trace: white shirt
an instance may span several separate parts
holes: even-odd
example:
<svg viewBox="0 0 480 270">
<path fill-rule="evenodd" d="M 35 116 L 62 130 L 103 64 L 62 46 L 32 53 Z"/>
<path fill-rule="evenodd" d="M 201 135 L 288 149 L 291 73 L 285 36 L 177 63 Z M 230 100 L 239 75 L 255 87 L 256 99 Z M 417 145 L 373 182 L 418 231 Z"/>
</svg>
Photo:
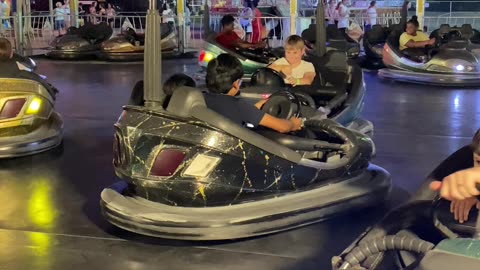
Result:
<svg viewBox="0 0 480 270">
<path fill-rule="evenodd" d="M 338 28 L 347 28 L 349 25 L 349 19 L 350 11 L 348 7 L 343 4 L 341 4 L 339 8 L 338 17 L 339 15 L 338 22 Z"/>
<path fill-rule="evenodd" d="M 303 78 L 306 73 L 311 73 L 311 72 L 315 73 L 315 69 L 312 63 L 301 60 L 301 62 L 297 67 L 293 68 L 292 67 L 292 72 L 291 77 L 295 79 L 299 79 Z M 289 65 L 291 64 L 287 61 L 285 57 L 282 57 L 274 62 L 273 64 L 279 66 L 284 66 Z M 288 83 L 288 78 L 285 78 L 285 82 Z"/>
<path fill-rule="evenodd" d="M 7 3 L 5 2 L 1 3 L 0 1 L 0 18 L 5 19 L 8 17 L 8 14 L 7 14 L 9 7 Z"/>
<path fill-rule="evenodd" d="M 174 14 L 172 9 L 167 9 L 163 11 L 162 14 L 165 18 L 164 17 L 164 21 L 168 23 L 169 22 L 170 22 L 174 23 L 175 21 L 173 17 Z"/>
<path fill-rule="evenodd" d="M 376 8 L 375 7 L 371 7 L 366 10 L 367 18 L 366 24 L 369 25 L 373 25 L 377 24 L 377 17 Z"/>
<path fill-rule="evenodd" d="M 65 9 L 63 8 L 57 8 L 59 7 L 55 8 L 55 15 L 54 13 L 55 19 L 56 21 L 60 21 L 64 20 L 64 16 L 66 13 Z"/>
</svg>

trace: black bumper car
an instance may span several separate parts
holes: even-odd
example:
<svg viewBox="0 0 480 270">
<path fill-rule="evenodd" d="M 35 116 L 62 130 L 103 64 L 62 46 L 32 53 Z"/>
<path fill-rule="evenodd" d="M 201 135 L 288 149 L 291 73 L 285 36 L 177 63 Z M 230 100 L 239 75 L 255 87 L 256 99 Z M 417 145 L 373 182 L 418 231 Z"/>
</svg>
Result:
<svg viewBox="0 0 480 270">
<path fill-rule="evenodd" d="M 104 42 L 101 47 L 101 51 L 97 54 L 100 59 L 114 61 L 141 61 L 144 59 L 145 39 L 145 34 L 136 33 L 134 29 L 128 28 L 123 34 Z M 161 32 L 161 39 L 162 55 L 167 56 L 174 55 L 178 47 L 176 35 L 174 28 L 171 24 L 163 23 L 160 28 Z"/>
<path fill-rule="evenodd" d="M 428 199 L 424 198 L 412 201 L 390 212 L 377 224 L 365 232 L 340 255 L 332 258 L 332 270 L 339 270 L 418 270 L 448 270 L 452 269 L 473 270 L 480 269 L 480 219 L 477 211 L 470 213 L 470 218 L 468 222 L 461 224 L 454 220 L 453 215 L 449 210 L 449 202 L 434 198 Z"/>
<path fill-rule="evenodd" d="M 338 30 L 337 25 L 328 25 L 326 29 L 327 41 L 327 51 L 334 50 L 339 50 L 347 53 L 348 58 L 355 58 L 359 56 L 360 52 L 360 44 L 352 39 L 347 35 Z M 316 45 L 316 24 L 311 24 L 308 29 L 304 30 L 302 33 L 302 38 L 306 41 L 306 45 L 313 51 Z"/>
<path fill-rule="evenodd" d="M 60 36 L 54 39 L 51 43 L 51 50 L 46 54 L 48 58 L 59 59 L 79 59 L 92 57 L 96 57 L 101 48 L 102 43 L 107 40 L 112 36 L 113 32 L 112 28 L 107 23 L 103 22 L 95 25 L 94 24 L 88 23 L 79 28 L 73 27 L 69 28 L 66 35 Z"/>
<path fill-rule="evenodd" d="M 366 32 L 363 39 L 363 43 L 365 54 L 365 59 L 361 59 L 363 60 L 362 66 L 363 66 L 369 69 L 378 69 L 384 67 L 382 57 L 383 59 L 383 50 L 387 39 L 391 31 L 392 27 L 388 28 L 380 25 L 374 25 L 371 30 Z"/>
<path fill-rule="evenodd" d="M 479 67 L 480 51 L 480 45 L 473 43 L 470 39 L 475 36 L 476 31 L 473 31 L 470 25 L 464 25 L 460 28 L 443 25 L 439 29 L 434 31 L 431 36 L 436 37 L 438 46 L 434 48 L 428 48 L 420 55 L 409 55 L 399 50 L 399 38 L 402 32 L 397 30 L 392 32 L 388 38 L 383 51 L 383 62 L 387 68 L 380 69 L 378 73 L 380 77 L 407 82 L 445 86 L 476 86 L 480 85 L 480 71 Z"/>
<path fill-rule="evenodd" d="M 23 79 L 5 78 L 0 78 L 0 158 L 9 158 L 30 155 L 42 152 L 56 147 L 61 144 L 63 133 L 63 122 L 61 117 L 58 113 L 54 111 L 55 94 L 46 89 L 43 85 L 35 81 Z"/>
<path fill-rule="evenodd" d="M 234 239 L 272 233 L 314 223 L 348 210 L 369 206 L 384 200 L 390 192 L 391 182 L 389 174 L 383 169 L 369 163 L 373 153 L 373 142 L 366 136 L 343 127 L 331 120 L 307 120 L 305 134 L 281 134 L 268 130 L 249 130 L 234 123 L 206 107 L 202 92 L 192 88 L 180 88 L 175 91 L 165 111 L 127 105 L 115 126 L 114 165 L 117 176 L 124 181 L 105 189 L 101 195 L 101 206 L 103 214 L 110 223 L 130 231 L 158 237 L 197 240 Z M 262 109 L 279 117 L 288 118 L 302 113 L 302 103 L 296 95 L 283 91 L 272 96 Z M 314 140 L 310 135 L 312 131 L 316 134 Z"/>
<path fill-rule="evenodd" d="M 30 71 L 34 72 L 37 68 L 36 62 L 32 59 L 32 58 L 20 55 L 21 54 L 14 53 L 13 57 L 12 59 L 29 69 Z"/>
</svg>

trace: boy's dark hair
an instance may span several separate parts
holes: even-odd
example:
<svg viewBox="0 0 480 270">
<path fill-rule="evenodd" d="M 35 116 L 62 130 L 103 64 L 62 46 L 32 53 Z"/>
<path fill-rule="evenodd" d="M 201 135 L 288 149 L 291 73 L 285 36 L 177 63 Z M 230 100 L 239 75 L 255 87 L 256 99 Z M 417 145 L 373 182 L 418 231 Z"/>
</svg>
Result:
<svg viewBox="0 0 480 270">
<path fill-rule="evenodd" d="M 220 54 L 218 57 L 210 61 L 207 67 L 206 84 L 209 91 L 215 93 L 219 94 L 223 94 L 227 93 L 233 87 L 233 83 L 238 80 L 242 78 L 243 74 L 243 68 L 239 60 L 233 56 L 228 54 Z"/>
<path fill-rule="evenodd" d="M 0 60 L 9 60 L 12 52 L 12 46 L 9 40 L 4 38 L 0 38 Z"/>
<path fill-rule="evenodd" d="M 171 96 L 176 88 L 183 86 L 194 87 L 196 87 L 196 84 L 194 80 L 190 77 L 185 74 L 181 73 L 180 73 L 172 75 L 170 78 L 167 79 L 163 85 L 163 88 L 164 92 L 167 96 Z"/>
<path fill-rule="evenodd" d="M 231 15 L 226 15 L 222 17 L 221 22 L 222 27 L 224 27 L 228 25 L 233 24 L 235 21 L 234 17 Z"/>
</svg>

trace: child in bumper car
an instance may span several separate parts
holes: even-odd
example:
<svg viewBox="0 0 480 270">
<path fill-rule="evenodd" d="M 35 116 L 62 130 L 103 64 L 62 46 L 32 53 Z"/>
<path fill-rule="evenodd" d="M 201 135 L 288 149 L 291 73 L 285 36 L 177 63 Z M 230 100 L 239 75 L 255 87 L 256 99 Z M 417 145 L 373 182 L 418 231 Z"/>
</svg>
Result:
<svg viewBox="0 0 480 270">
<path fill-rule="evenodd" d="M 237 48 L 246 49 L 254 49 L 265 48 L 266 44 L 264 43 L 251 43 L 244 41 L 235 33 L 234 28 L 234 24 L 235 20 L 233 16 L 229 15 L 225 15 L 221 20 L 222 27 L 222 31 L 216 38 L 216 42 L 227 49 L 235 51 Z"/>
<path fill-rule="evenodd" d="M 287 38 L 285 46 L 285 57 L 278 59 L 268 67 L 279 72 L 284 76 L 285 83 L 294 86 L 307 85 L 311 85 L 316 75 L 314 65 L 301 59 L 305 53 L 305 44 L 303 40 L 299 35 L 293 35 Z"/>
<path fill-rule="evenodd" d="M 240 125 L 246 127 L 254 127 L 261 126 L 269 128 L 281 133 L 285 133 L 300 130 L 303 125 L 303 120 L 295 117 L 288 119 L 281 119 L 270 115 L 260 110 L 267 100 L 263 100 L 253 105 L 242 99 L 235 97 L 239 94 L 241 83 L 241 79 L 243 75 L 243 69 L 239 60 L 233 56 L 228 54 L 222 54 L 208 63 L 207 69 L 206 82 L 209 93 L 204 94 L 207 107 Z"/>
<path fill-rule="evenodd" d="M 417 19 L 417 16 L 413 16 L 411 20 L 408 21 L 406 27 L 406 31 L 400 36 L 399 41 L 399 49 L 407 56 L 408 56 L 414 60 L 421 60 L 421 58 L 426 56 L 425 48 L 428 46 L 433 46 L 436 42 L 436 38 L 429 38 L 426 34 L 419 30 L 419 23 Z"/>
<path fill-rule="evenodd" d="M 430 175 L 427 180 L 432 190 L 441 191 L 442 197 L 451 200 L 450 206 L 450 210 L 456 220 L 462 223 L 468 220 L 469 213 L 473 207 L 480 209 L 480 202 L 475 196 L 479 195 L 475 187 L 476 183 L 480 184 L 480 128 L 474 136 L 471 144 L 463 147 L 451 155 L 440 164 Z"/>
<path fill-rule="evenodd" d="M 58 92 L 59 91 L 39 75 L 30 71 L 30 70 L 21 64 L 13 60 L 13 50 L 10 41 L 4 38 L 0 38 L 0 77 L 7 78 L 11 78 L 26 79 L 36 81 L 43 85 L 45 88 L 52 96 L 55 100 L 55 97 Z"/>
</svg>

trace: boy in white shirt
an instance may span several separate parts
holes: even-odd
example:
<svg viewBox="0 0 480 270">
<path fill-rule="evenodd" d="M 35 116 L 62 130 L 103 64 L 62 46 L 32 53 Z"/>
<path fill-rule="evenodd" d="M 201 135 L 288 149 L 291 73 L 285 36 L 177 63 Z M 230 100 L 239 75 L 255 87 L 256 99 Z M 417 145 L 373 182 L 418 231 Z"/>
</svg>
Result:
<svg viewBox="0 0 480 270">
<path fill-rule="evenodd" d="M 290 84 L 293 86 L 302 85 L 311 85 L 316 75 L 314 65 L 301 59 L 305 53 L 305 44 L 303 40 L 299 35 L 293 35 L 287 38 L 285 46 L 285 57 L 281 58 L 277 60 L 268 67 L 281 73 L 285 76 L 285 83 Z"/>
</svg>

